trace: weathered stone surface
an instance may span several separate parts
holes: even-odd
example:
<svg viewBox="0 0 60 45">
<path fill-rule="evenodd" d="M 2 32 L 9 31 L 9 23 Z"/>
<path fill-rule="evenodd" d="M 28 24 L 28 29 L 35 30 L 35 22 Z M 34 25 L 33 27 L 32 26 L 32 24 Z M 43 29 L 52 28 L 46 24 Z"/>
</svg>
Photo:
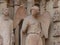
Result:
<svg viewBox="0 0 60 45">
<path fill-rule="evenodd" d="M 11 21 L 8 17 L 8 21 L 7 19 L 6 21 L 3 15 L 1 16 L 0 17 L 0 35 L 2 36 L 3 40 L 3 45 L 12 45 L 12 41 L 13 31 L 13 24 L 12 19 Z"/>
<path fill-rule="evenodd" d="M 16 6 L 14 7 L 15 11 L 14 9 L 14 15 L 16 15 L 17 9 L 21 6 Z"/>
<path fill-rule="evenodd" d="M 58 10 L 55 10 L 54 16 L 53 19 L 53 24 L 52 22 L 51 27 L 49 33 L 48 44 L 46 45 L 59 45 L 60 43 L 59 44 L 60 40 L 60 19 L 59 21 L 60 15 Z"/>
<path fill-rule="evenodd" d="M 22 29 L 21 29 L 21 41 L 22 41 L 22 44 L 21 45 L 43 45 L 43 40 L 42 40 L 42 31 L 41 31 L 41 25 L 40 22 L 37 20 L 37 18 L 34 17 L 34 15 L 27 16 L 26 18 L 25 17 L 23 22 Z M 31 9 L 33 10 L 34 9 L 35 11 L 40 8 L 38 8 L 36 6 L 33 6 Z M 34 11 L 31 11 L 31 12 L 34 12 Z M 37 8 L 37 9 L 36 8 Z M 35 10 L 36 9 L 36 10 Z M 38 10 L 39 11 L 39 10 Z M 36 15 L 35 15 L 36 16 Z M 25 36 L 26 35 L 26 36 Z M 25 36 L 25 37 L 24 37 Z M 35 38 L 36 37 L 36 38 Z"/>
<path fill-rule="evenodd" d="M 22 45 L 24 44 L 24 45 L 37 45 L 38 44 L 38 45 L 43 45 L 42 39 L 41 36 L 42 34 L 41 34 L 42 32 L 41 32 L 41 27 L 37 25 L 40 24 L 33 18 L 30 16 L 25 19 L 24 19 L 24 21 L 23 21 L 22 29 L 21 29 L 21 33 L 22 33 Z M 26 32 L 26 29 L 27 29 L 28 24 L 33 27 L 28 27 L 27 33 L 23 34 L 23 32 Z M 25 34 L 28 34 L 28 35 L 26 35 L 26 39 L 25 39 L 25 42 L 23 42 L 24 40 L 23 40 L 25 38 L 23 37 Z M 29 23 L 28 23 L 28 20 L 29 20 Z M 34 31 L 34 30 L 36 30 Z M 40 34 L 39 33 L 40 32 Z M 38 33 L 36 34 L 36 33 Z M 41 35 L 39 36 L 39 35 Z M 37 27 L 37 28 L 36 27 Z M 36 37 L 36 38 L 35 38 Z M 33 43 L 32 43 L 33 42 Z M 25 43 L 25 44 L 24 44 Z"/>
<path fill-rule="evenodd" d="M 38 16 L 38 19 L 36 19 L 33 16 L 29 16 L 25 18 L 23 22 L 22 29 L 21 29 L 21 33 L 22 33 L 22 45 L 25 45 L 26 44 L 26 45 L 36 45 L 39 44 L 39 45 L 46 45 L 44 44 L 45 43 L 45 39 L 47 39 L 48 38 L 48 30 L 49 30 L 49 25 L 50 25 L 50 22 L 51 20 L 50 19 L 51 19 L 49 12 L 46 11 L 46 12 L 44 12 L 44 14 Z M 40 36 L 37 36 L 39 33 L 38 32 L 40 32 L 41 33 Z M 41 25 L 38 25 L 36 23 L 40 24 L 41 23 Z M 24 39 L 24 36 L 27 36 L 25 37 L 25 40 L 23 40 Z M 37 43 L 37 42 L 40 42 L 40 43 Z M 36 35 L 37 32 L 38 34 Z M 40 31 L 41 30 L 41 32 Z M 40 40 L 38 41 L 38 40 Z M 24 41 L 26 41 L 24 42 Z M 31 26 L 31 27 L 30 26 Z M 39 28 L 40 27 L 40 28 Z M 44 37 L 43 36 L 44 36 Z M 35 38 L 36 37 L 36 38 Z M 41 38 L 40 37 L 41 37 Z M 40 38 L 40 39 L 39 39 Z"/>
<path fill-rule="evenodd" d="M 56 23 L 55 23 L 53 28 L 54 28 L 55 31 L 54 32 L 53 36 L 56 37 L 60 37 L 60 22 Z"/>
<path fill-rule="evenodd" d="M 19 23 L 21 20 L 22 19 L 26 16 L 26 10 L 24 6 L 22 5 L 20 5 L 20 6 L 17 10 L 14 17 L 14 27 L 16 27 Z"/>
<path fill-rule="evenodd" d="M 48 38 L 48 32 L 51 20 L 51 16 L 49 12 L 47 11 L 43 13 L 40 17 L 40 21 L 42 25 L 42 28 L 45 38 Z"/>
<path fill-rule="evenodd" d="M 14 11 L 16 11 L 14 18 L 14 28 L 17 30 L 15 30 L 16 42 L 15 40 L 16 43 L 14 44 L 19 45 L 19 33 L 21 37 L 21 34 L 19 32 L 19 24 L 21 21 L 22 20 L 27 16 L 26 14 L 26 10 L 24 6 L 25 5 L 21 5 L 17 8 L 18 9 Z"/>
<path fill-rule="evenodd" d="M 3 9 L 7 7 L 7 3 L 5 2 L 4 2 L 0 4 L 0 14 L 2 14 L 3 10 Z"/>
<path fill-rule="evenodd" d="M 53 16 L 53 21 L 60 21 L 60 12 L 57 10 L 55 10 L 54 17 Z"/>
<path fill-rule="evenodd" d="M 5 0 L 0 0 L 0 4 L 2 2 L 5 2 Z"/>
<path fill-rule="evenodd" d="M 0 34 L 0 45 L 3 45 L 3 38 Z"/>
<path fill-rule="evenodd" d="M 12 20 L 14 17 L 14 8 L 13 7 L 9 7 L 9 15 Z"/>
<path fill-rule="evenodd" d="M 60 16 L 59 15 L 60 15 L 60 0 L 50 0 L 47 2 L 45 0 L 42 0 L 40 1 L 41 3 L 40 3 L 40 8 L 41 9 L 40 11 L 42 15 L 45 12 L 45 7 L 46 9 L 50 14 L 53 17 L 53 23 L 51 24 L 51 28 L 49 28 L 50 22 L 48 20 L 51 20 L 49 19 L 49 16 L 48 16 L 49 14 L 47 14 L 47 16 L 46 15 L 44 15 L 42 20 L 43 23 L 42 22 L 43 32 L 45 36 L 44 41 L 46 37 L 48 41 L 46 41 L 46 43 L 49 43 L 45 45 L 60 45 Z M 24 15 L 27 15 L 25 14 L 27 12 L 28 15 L 30 15 L 30 9 L 33 5 L 35 3 L 34 0 L 11 0 L 9 1 L 10 6 L 9 9 L 10 11 L 9 11 L 9 14 L 12 19 L 14 17 L 14 28 L 16 28 L 15 35 L 16 36 L 16 44 L 15 45 L 19 45 L 19 34 L 18 33 L 19 33 L 19 26 L 18 25 L 20 21 L 22 20 L 25 16 Z M 7 4 L 4 0 L 0 0 L 0 15 L 2 15 L 1 13 L 2 13 L 2 9 L 8 6 L 6 5 Z M 19 6 L 20 5 L 20 1 L 24 3 L 24 6 L 26 6 L 27 10 L 25 13 L 24 10 L 25 10 L 25 7 L 24 8 L 22 8 Z M 27 39 L 25 38 L 26 37 L 26 35 L 24 35 L 24 38 Z M 5 2 L 3 4 L 1 2 Z M 39 2 L 39 0 L 36 1 Z M 13 16 L 14 14 L 15 16 Z M 58 8 L 55 8 L 58 7 Z M 46 30 L 49 29 L 49 30 Z M 45 43 L 42 43 L 45 44 Z M 13 3 L 13 2 L 15 2 Z M 13 7 L 13 6 L 15 6 Z M 56 9 L 58 9 L 56 10 Z M 59 10 L 57 11 L 57 10 Z M 20 19 L 22 19 L 20 20 Z M 48 31 L 50 31 L 48 32 Z M 48 34 L 49 33 L 49 35 Z M 39 37 L 37 36 L 37 37 Z M 25 1 L 26 1 L 26 2 Z M 13 5 L 14 4 L 14 5 Z M 20 8 L 20 9 L 19 8 Z M 23 11 L 22 10 L 23 10 Z M 22 11 L 22 12 L 21 11 Z M 21 12 L 21 13 L 20 12 Z M 48 18 L 48 19 L 47 18 Z M 46 21 L 46 22 L 45 21 Z M 47 21 L 48 21 L 48 22 Z M 47 37 L 48 37 L 48 38 Z M 45 42 L 45 41 L 44 42 Z M 24 43 L 25 44 L 25 43 Z"/>
<path fill-rule="evenodd" d="M 50 31 L 49 35 L 48 44 L 46 45 L 57 45 L 58 44 L 59 45 L 58 41 L 59 43 L 60 41 L 59 42 L 60 38 L 60 22 L 56 22 L 58 23 L 54 23 L 51 30 Z"/>
<path fill-rule="evenodd" d="M 60 0 L 53 0 L 54 4 L 53 6 L 54 8 L 58 8 L 58 1 Z"/>
<path fill-rule="evenodd" d="M 15 0 L 14 3 L 16 5 L 20 5 L 20 1 L 22 0 Z"/>
<path fill-rule="evenodd" d="M 15 5 L 14 4 L 14 0 L 7 0 L 9 1 L 8 5 L 11 6 Z"/>
<path fill-rule="evenodd" d="M 34 0 L 27 0 L 27 15 L 30 15 L 30 10 L 31 8 L 34 4 Z"/>
<path fill-rule="evenodd" d="M 46 1 L 45 0 L 41 0 L 40 3 L 40 14 L 43 14 L 45 12 L 46 6 L 45 8 L 46 4 Z"/>
</svg>

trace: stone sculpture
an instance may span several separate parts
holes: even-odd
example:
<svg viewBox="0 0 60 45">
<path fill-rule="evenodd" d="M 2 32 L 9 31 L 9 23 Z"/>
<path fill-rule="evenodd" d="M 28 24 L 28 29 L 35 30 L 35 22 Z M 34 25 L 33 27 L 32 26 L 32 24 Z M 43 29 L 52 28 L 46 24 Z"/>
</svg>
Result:
<svg viewBox="0 0 60 45">
<path fill-rule="evenodd" d="M 48 43 L 47 45 L 60 45 L 60 14 L 58 10 L 55 10 L 54 17 L 53 15 L 53 20 L 51 21 L 53 21 L 51 25 L 50 31 L 49 32 L 49 36 L 47 44 Z"/>
<path fill-rule="evenodd" d="M 4 8 L 2 13 L 0 17 L 0 34 L 3 39 L 3 45 L 12 45 L 13 40 L 12 40 L 14 36 L 13 31 L 13 21 L 9 18 L 8 9 L 9 8 Z"/>
<path fill-rule="evenodd" d="M 45 39 L 49 38 L 48 37 L 48 31 L 50 23 L 50 16 L 48 12 L 46 12 L 42 15 L 39 14 L 39 7 L 36 5 L 32 7 L 31 10 L 31 14 L 33 15 L 28 16 L 24 19 L 21 31 L 21 40 L 22 44 L 20 45 L 45 45 L 44 42 L 45 44 Z M 47 17 L 46 18 L 46 16 L 47 16 Z"/>
</svg>

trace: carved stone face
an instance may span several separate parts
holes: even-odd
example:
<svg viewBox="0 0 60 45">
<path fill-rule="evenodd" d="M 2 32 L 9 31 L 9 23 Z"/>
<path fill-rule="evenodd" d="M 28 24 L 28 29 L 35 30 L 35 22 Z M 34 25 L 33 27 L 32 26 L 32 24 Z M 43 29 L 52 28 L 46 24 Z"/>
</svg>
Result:
<svg viewBox="0 0 60 45">
<path fill-rule="evenodd" d="M 54 14 L 53 21 L 60 21 L 60 15 L 59 11 L 56 10 Z"/>
<path fill-rule="evenodd" d="M 3 14 L 6 16 L 8 16 L 8 12 L 9 14 L 8 8 L 4 8 L 3 10 Z"/>
<path fill-rule="evenodd" d="M 38 14 L 39 14 L 39 7 L 35 6 L 34 5 L 31 9 L 32 16 L 33 14 L 34 16 Z"/>
</svg>

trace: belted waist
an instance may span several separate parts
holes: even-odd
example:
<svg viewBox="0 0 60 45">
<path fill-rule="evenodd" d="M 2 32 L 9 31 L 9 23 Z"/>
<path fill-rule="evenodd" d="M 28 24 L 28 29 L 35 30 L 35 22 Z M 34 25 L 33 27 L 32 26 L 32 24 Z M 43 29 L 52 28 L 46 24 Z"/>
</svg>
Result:
<svg viewBox="0 0 60 45">
<path fill-rule="evenodd" d="M 40 36 L 41 37 L 43 37 L 43 34 L 34 32 L 31 32 L 27 33 L 27 35 L 32 34 L 36 34 Z"/>
<path fill-rule="evenodd" d="M 42 33 L 31 32 L 29 33 L 26 34 L 40 34 Z"/>
</svg>

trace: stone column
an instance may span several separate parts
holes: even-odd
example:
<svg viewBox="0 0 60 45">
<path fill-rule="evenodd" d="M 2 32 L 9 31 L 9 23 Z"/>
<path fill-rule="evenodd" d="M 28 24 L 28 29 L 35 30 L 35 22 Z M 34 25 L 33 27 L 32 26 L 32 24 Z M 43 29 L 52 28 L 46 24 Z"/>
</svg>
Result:
<svg viewBox="0 0 60 45">
<path fill-rule="evenodd" d="M 9 15 L 11 19 L 13 19 L 14 13 L 14 0 L 9 0 L 8 5 L 9 11 Z"/>
<path fill-rule="evenodd" d="M 34 3 L 34 0 L 27 0 L 27 15 L 30 15 L 30 10 Z"/>
</svg>

